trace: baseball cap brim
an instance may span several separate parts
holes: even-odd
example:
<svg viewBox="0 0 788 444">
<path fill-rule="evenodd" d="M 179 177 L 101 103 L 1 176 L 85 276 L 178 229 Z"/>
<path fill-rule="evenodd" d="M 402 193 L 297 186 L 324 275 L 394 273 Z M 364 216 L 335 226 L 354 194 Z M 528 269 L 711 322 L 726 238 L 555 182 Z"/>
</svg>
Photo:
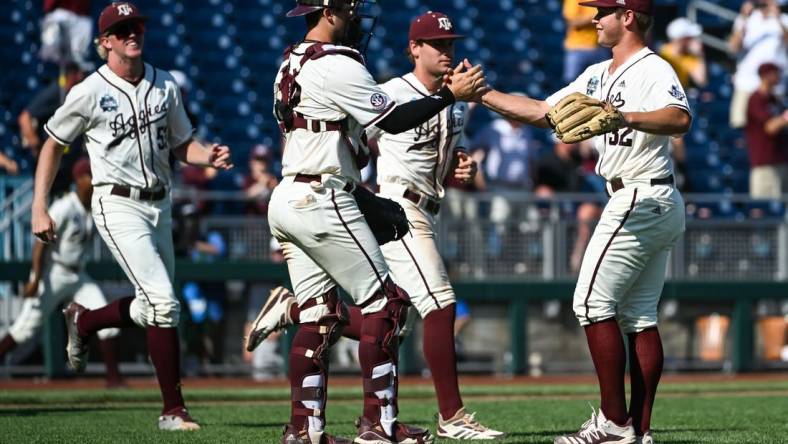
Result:
<svg viewBox="0 0 788 444">
<path fill-rule="evenodd" d="M 100 33 L 103 34 L 107 33 L 120 24 L 131 21 L 137 21 L 146 22 L 149 17 L 141 15 L 137 15 L 135 16 L 123 17 L 113 22 L 105 27 Z"/>
<path fill-rule="evenodd" d="M 287 18 L 303 16 L 316 11 L 323 9 L 323 6 L 316 6 L 298 5 L 287 13 L 286 16 Z"/>
<path fill-rule="evenodd" d="M 411 39 L 413 40 L 417 40 L 426 41 L 433 40 L 456 39 L 463 39 L 467 37 L 464 35 L 450 33 L 448 34 L 433 35 L 428 37 L 423 38 Z"/>
<path fill-rule="evenodd" d="M 578 4 L 582 6 L 595 7 L 624 7 L 623 5 L 617 4 L 615 0 L 594 0 L 592 1 L 581 2 Z"/>
</svg>

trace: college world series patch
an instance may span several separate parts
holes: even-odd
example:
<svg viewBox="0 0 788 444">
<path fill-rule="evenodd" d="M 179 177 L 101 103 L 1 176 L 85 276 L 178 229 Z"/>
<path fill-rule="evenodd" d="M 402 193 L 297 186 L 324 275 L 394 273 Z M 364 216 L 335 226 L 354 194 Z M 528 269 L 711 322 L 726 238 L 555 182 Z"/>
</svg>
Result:
<svg viewBox="0 0 788 444">
<path fill-rule="evenodd" d="M 370 98 L 370 102 L 372 106 L 375 111 L 382 111 L 387 107 L 389 99 L 385 94 L 378 93 L 374 93 Z"/>
<path fill-rule="evenodd" d="M 104 112 L 113 112 L 118 109 L 118 105 L 116 101 L 112 96 L 108 95 L 104 95 L 100 100 L 99 104 L 101 108 Z"/>
</svg>

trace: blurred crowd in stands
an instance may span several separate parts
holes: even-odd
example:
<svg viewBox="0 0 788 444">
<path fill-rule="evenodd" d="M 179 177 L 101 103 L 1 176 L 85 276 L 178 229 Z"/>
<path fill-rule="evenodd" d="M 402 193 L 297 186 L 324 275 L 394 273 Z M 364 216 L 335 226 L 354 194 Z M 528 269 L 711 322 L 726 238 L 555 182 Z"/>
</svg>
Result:
<svg viewBox="0 0 788 444">
<path fill-rule="evenodd" d="M 494 228 L 484 236 L 488 251 L 495 252 L 504 241 L 504 222 L 514 219 L 527 220 L 532 216 L 509 204 L 507 193 L 526 192 L 542 198 L 559 193 L 604 193 L 604 181 L 593 173 L 597 155 L 589 142 L 569 146 L 556 139 L 537 137 L 532 128 L 498 116 L 469 134 L 470 146 L 466 147 L 481 168 L 475 182 L 465 185 L 448 181 L 445 210 L 458 218 L 489 220 Z M 785 3 L 777 0 L 744 1 L 730 31 L 728 46 L 735 65 L 732 75 L 729 127 L 744 130 L 749 167 L 749 194 L 756 199 L 774 199 L 788 193 L 788 111 L 785 104 L 788 75 L 788 16 Z M 96 67 L 90 49 L 94 31 L 90 0 L 44 0 L 39 57 L 58 66 L 61 76 L 42 88 L 22 110 L 16 110 L 20 145 L 16 150 L 0 150 L 0 175 L 31 175 L 45 136 L 43 126 L 69 91 Z M 177 254 L 195 261 L 213 261 L 227 256 L 227 241 L 220 232 L 201 230 L 200 218 L 221 215 L 266 216 L 269 198 L 280 177 L 280 147 L 275 143 L 259 143 L 249 147 L 236 147 L 249 158 L 236 160 L 237 169 L 227 172 L 176 165 L 179 188 L 206 191 L 234 191 L 245 196 L 241 201 L 204 200 L 177 202 L 180 226 L 176 232 Z M 221 363 L 227 299 L 225 286 L 191 281 L 184 286 L 183 296 L 189 308 L 191 326 L 187 339 L 193 359 L 201 363 Z M 651 47 L 672 64 L 689 95 L 697 97 L 709 82 L 702 27 L 685 17 L 678 17 L 654 32 L 668 37 Z M 562 13 L 565 24 L 563 70 L 554 74 L 569 82 L 590 65 L 609 58 L 610 50 L 597 46 L 593 8 L 580 7 L 577 0 L 564 0 Z M 592 200 L 575 205 L 572 217 L 578 222 L 578 235 L 570 256 L 571 271 L 576 273 L 601 206 Z M 263 378 L 281 371 L 281 357 L 272 352 L 277 344 L 276 334 L 254 356 L 245 354 L 244 359 L 254 365 L 256 377 Z M 678 188 L 693 192 L 689 178 L 693 173 L 687 166 L 687 145 L 681 137 L 672 140 Z M 69 173 L 75 160 L 83 155 L 81 139 L 68 148 L 53 188 L 53 196 L 71 187 Z M 248 287 L 249 315 L 253 317 L 275 283 L 261 283 Z M 702 316 L 697 328 L 706 334 L 713 329 L 724 336 L 728 320 Z M 191 92 L 191 81 L 182 71 L 172 70 L 187 101 Z M 489 203 L 477 205 L 467 196 L 480 190 L 496 193 Z M 375 189 L 374 161 L 364 173 L 367 185 Z M 270 261 L 282 262 L 281 250 L 274 243 L 270 252 Z M 764 310 L 764 315 L 775 316 L 786 307 Z M 769 344 L 784 343 L 783 337 Z M 259 94 L 269 94 L 267 85 Z M 773 355 L 779 346 L 770 345 Z"/>
</svg>

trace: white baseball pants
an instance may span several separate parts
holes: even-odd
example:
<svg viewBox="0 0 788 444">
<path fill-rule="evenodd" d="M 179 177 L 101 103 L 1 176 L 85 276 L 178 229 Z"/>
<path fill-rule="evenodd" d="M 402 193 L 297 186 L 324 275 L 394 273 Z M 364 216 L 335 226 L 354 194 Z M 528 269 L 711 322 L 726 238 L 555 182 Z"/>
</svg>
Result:
<svg viewBox="0 0 788 444">
<path fill-rule="evenodd" d="M 400 185 L 382 184 L 380 195 L 398 202 L 403 208 L 411 225 L 409 233 L 398 241 L 392 241 L 380 247 L 391 271 L 392 279 L 409 294 L 412 303 L 423 319 L 432 311 L 444 308 L 456 302 L 455 294 L 449 280 L 448 273 L 438 250 L 435 237 L 435 216 L 403 197 L 404 188 Z"/>
<path fill-rule="evenodd" d="M 135 288 L 136 297 L 130 308 L 132 320 L 141 327 L 154 326 L 169 328 L 177 327 L 179 321 L 180 305 L 173 288 L 174 270 L 174 250 L 172 234 L 171 202 L 169 196 L 157 202 L 142 201 L 110 194 L 111 186 L 95 186 L 92 201 L 92 211 L 96 228 L 117 261 Z"/>
<path fill-rule="evenodd" d="M 319 297 L 338 285 L 350 295 L 356 304 L 361 305 L 375 294 L 389 275 L 389 270 L 379 246 L 357 205 L 356 201 L 352 194 L 342 190 L 346 183 L 337 177 L 324 176 L 323 184 L 316 182 L 308 183 L 294 182 L 292 177 L 287 177 L 273 190 L 268 213 L 271 232 L 282 245 L 295 295 L 300 306 L 310 299 Z M 327 313 L 327 306 L 321 304 L 300 312 L 301 322 L 316 322 Z M 386 299 L 382 298 L 362 309 L 365 314 L 380 311 L 385 305 Z"/>
<path fill-rule="evenodd" d="M 97 309 L 107 304 L 107 300 L 98 285 L 84 272 L 77 273 L 61 265 L 54 263 L 47 267 L 39 284 L 38 297 L 25 298 L 20 314 L 9 329 L 9 333 L 16 343 L 22 343 L 32 338 L 39 330 L 43 323 L 60 304 L 71 299 L 89 309 Z M 97 335 L 102 340 L 118 336 L 120 329 L 111 328 L 98 331 Z"/>
<path fill-rule="evenodd" d="M 584 256 L 574 296 L 574 311 L 582 326 L 615 317 L 625 333 L 637 332 L 656 326 L 658 304 L 664 284 L 669 252 L 685 230 L 685 215 L 684 202 L 678 190 L 668 185 L 631 184 L 614 193 L 605 207 Z"/>
</svg>

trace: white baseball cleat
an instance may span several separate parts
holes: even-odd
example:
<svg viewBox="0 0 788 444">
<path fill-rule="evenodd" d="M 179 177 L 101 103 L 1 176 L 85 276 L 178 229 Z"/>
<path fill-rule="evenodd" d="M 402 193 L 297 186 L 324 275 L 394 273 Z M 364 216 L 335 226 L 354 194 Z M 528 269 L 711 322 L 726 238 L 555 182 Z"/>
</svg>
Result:
<svg viewBox="0 0 788 444">
<path fill-rule="evenodd" d="M 194 419 L 190 417 L 186 408 L 181 407 L 162 415 L 158 419 L 158 426 L 159 430 L 170 431 L 190 431 L 199 430 L 200 426 Z"/>
<path fill-rule="evenodd" d="M 577 433 L 564 435 L 555 438 L 554 444 L 596 444 L 600 443 L 621 444 L 635 444 L 637 439 L 631 419 L 623 426 L 619 426 L 611 421 L 607 420 L 601 410 L 597 413 L 592 406 L 592 415 L 590 419 L 583 424 Z"/>
<path fill-rule="evenodd" d="M 290 316 L 290 309 L 296 302 L 294 295 L 286 288 L 280 286 L 271 291 L 268 298 L 262 308 L 252 325 L 250 333 L 245 339 L 245 347 L 248 352 L 252 352 L 264 339 L 274 332 L 294 323 Z"/>
<path fill-rule="evenodd" d="M 437 437 L 459 440 L 494 440 L 504 437 L 505 433 L 491 429 L 480 424 L 475 418 L 475 412 L 470 414 L 466 413 L 464 406 L 450 419 L 444 420 L 439 413 L 438 420 Z"/>
<path fill-rule="evenodd" d="M 80 373 L 84 372 L 87 363 L 88 347 L 84 340 L 78 333 L 77 323 L 79 316 L 87 310 L 84 306 L 72 301 L 63 311 L 67 330 L 68 343 L 66 349 L 69 365 L 73 371 Z"/>
<path fill-rule="evenodd" d="M 637 439 L 636 444 L 654 444 L 654 441 L 652 435 L 650 431 L 646 431 L 643 436 L 638 436 Z"/>
</svg>

